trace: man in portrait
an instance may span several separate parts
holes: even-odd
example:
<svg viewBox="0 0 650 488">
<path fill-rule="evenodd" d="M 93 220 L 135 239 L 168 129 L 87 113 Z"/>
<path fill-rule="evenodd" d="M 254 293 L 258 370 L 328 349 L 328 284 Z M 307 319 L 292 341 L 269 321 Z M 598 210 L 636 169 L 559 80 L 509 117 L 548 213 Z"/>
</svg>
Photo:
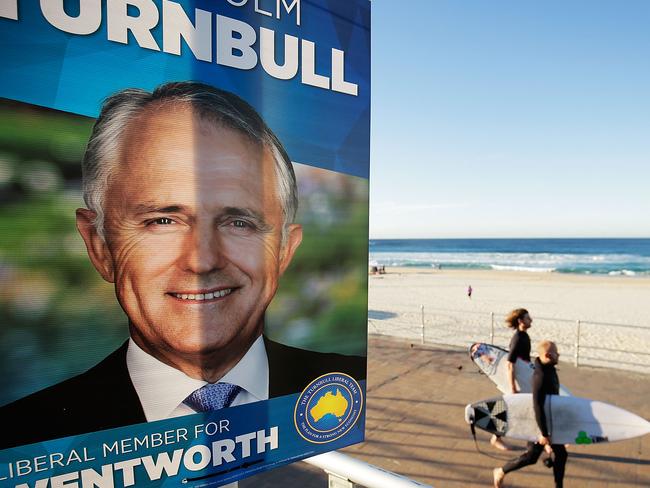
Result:
<svg viewBox="0 0 650 488">
<path fill-rule="evenodd" d="M 198 82 L 164 84 L 151 93 L 140 89 L 126 89 L 107 99 L 95 124 L 82 163 L 85 208 L 77 209 L 77 225 L 91 262 L 104 280 L 114 285 L 116 297 L 128 320 L 129 339 L 118 349 L 88 371 L 0 408 L 0 449 L 45 440 L 254 402 L 301 391 L 311 380 L 335 370 L 365 379 L 365 358 L 313 352 L 278 344 L 264 336 L 265 312 L 277 291 L 279 280 L 302 242 L 302 227 L 294 222 L 298 202 L 295 175 L 289 158 L 280 141 L 251 106 L 236 95 Z"/>
</svg>

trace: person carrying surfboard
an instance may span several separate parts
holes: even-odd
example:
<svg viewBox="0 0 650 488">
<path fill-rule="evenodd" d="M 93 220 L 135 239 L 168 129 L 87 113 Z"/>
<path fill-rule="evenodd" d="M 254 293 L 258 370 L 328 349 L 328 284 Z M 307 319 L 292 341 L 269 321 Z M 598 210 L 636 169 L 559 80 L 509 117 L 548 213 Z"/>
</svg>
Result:
<svg viewBox="0 0 650 488">
<path fill-rule="evenodd" d="M 514 329 L 514 333 L 511 339 L 509 347 L 508 362 L 508 375 L 511 391 L 513 393 L 526 393 L 520 390 L 519 386 L 516 381 L 515 368 L 515 364 L 518 358 L 530 363 L 531 342 L 527 331 L 532 325 L 533 321 L 528 311 L 523 308 L 519 308 L 510 312 L 506 319 L 506 323 L 510 328 Z"/>
<path fill-rule="evenodd" d="M 521 391 L 516 381 L 515 366 L 517 359 L 521 359 L 526 362 L 530 363 L 531 343 L 527 331 L 532 325 L 533 321 L 528 311 L 523 308 L 518 308 L 511 311 L 506 318 L 505 322 L 510 328 L 514 329 L 514 333 L 511 339 L 509 347 L 509 353 L 507 359 L 508 373 L 508 377 L 511 393 L 528 393 L 528 391 Z M 510 448 L 498 435 L 493 435 L 490 440 L 491 445 L 502 450 L 510 450 Z"/>
<path fill-rule="evenodd" d="M 556 488 L 562 488 L 566 463 L 568 455 L 565 446 L 561 444 L 552 444 L 544 408 L 544 404 L 547 395 L 558 395 L 560 382 L 555 367 L 558 362 L 559 354 L 556 344 L 551 341 L 542 341 L 537 348 L 538 357 L 535 361 L 535 369 L 533 374 L 532 389 L 533 406 L 537 425 L 540 431 L 540 435 L 536 443 L 529 442 L 526 451 L 520 456 L 493 470 L 494 488 L 501 488 L 506 474 L 529 465 L 535 464 L 544 450 L 551 449 L 554 455 L 553 470 Z"/>
</svg>

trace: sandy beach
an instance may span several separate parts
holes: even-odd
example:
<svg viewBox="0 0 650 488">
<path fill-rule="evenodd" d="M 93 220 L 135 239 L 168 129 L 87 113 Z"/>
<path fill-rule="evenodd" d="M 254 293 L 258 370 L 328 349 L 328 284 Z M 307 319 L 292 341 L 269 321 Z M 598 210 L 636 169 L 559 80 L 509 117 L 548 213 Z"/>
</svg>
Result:
<svg viewBox="0 0 650 488">
<path fill-rule="evenodd" d="M 533 342 L 548 338 L 558 343 L 563 361 L 575 362 L 576 344 L 579 334 L 579 365 L 619 368 L 650 373 L 650 277 L 638 277 L 474 270 L 438 270 L 422 268 L 386 268 L 386 275 L 369 275 L 369 332 L 397 336 L 422 341 L 423 325 L 425 343 L 464 346 L 479 341 L 507 346 L 511 332 L 503 323 L 507 311 L 519 307 L 527 308 L 534 320 L 530 335 Z M 471 299 L 466 295 L 469 284 L 473 290 Z"/>
</svg>

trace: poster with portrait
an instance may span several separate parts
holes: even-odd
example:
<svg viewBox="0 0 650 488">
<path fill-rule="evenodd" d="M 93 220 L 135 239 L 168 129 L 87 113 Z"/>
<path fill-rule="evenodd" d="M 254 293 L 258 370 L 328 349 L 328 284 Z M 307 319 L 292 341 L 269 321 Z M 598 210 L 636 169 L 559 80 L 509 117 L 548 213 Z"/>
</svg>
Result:
<svg viewBox="0 0 650 488">
<path fill-rule="evenodd" d="M 55 0 L 44 2 L 0 0 L 0 266 L 0 487 L 218 486 L 285 464 L 364 440 L 367 331 L 368 194 L 370 113 L 370 4 L 368 0 Z"/>
</svg>

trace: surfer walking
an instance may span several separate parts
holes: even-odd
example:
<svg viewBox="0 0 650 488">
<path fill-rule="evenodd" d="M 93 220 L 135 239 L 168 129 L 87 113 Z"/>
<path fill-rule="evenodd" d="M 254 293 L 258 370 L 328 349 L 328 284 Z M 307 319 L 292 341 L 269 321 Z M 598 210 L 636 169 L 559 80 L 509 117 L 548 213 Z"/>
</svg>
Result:
<svg viewBox="0 0 650 488">
<path fill-rule="evenodd" d="M 495 468 L 493 472 L 494 488 L 501 488 L 506 474 L 511 472 L 536 463 L 544 450 L 549 450 L 549 446 L 554 455 L 553 466 L 554 479 L 556 488 L 562 488 L 566 463 L 568 455 L 565 446 L 561 444 L 553 444 L 550 434 L 544 409 L 544 405 L 547 395 L 558 395 L 560 383 L 555 367 L 559 359 L 559 355 L 556 344 L 550 341 L 543 341 L 538 345 L 537 352 L 539 357 L 535 361 L 535 368 L 532 381 L 532 396 L 536 422 L 540 431 L 540 435 L 536 443 L 529 442 L 526 451 L 520 456 L 506 463 L 503 467 Z"/>
<path fill-rule="evenodd" d="M 531 342 L 527 331 L 532 325 L 533 321 L 528 311 L 523 308 L 518 308 L 511 311 L 506 318 L 505 322 L 514 332 L 509 345 L 509 353 L 507 359 L 508 373 L 508 377 L 511 393 L 530 393 L 527 391 L 521 391 L 519 386 L 516 381 L 515 366 L 518 359 L 525 361 L 530 363 Z M 508 450 L 510 449 L 499 436 L 493 435 L 490 441 L 491 445 L 502 450 Z"/>
<path fill-rule="evenodd" d="M 516 381 L 515 366 L 517 359 L 521 359 L 526 362 L 530 363 L 531 342 L 527 331 L 531 328 L 533 321 L 528 311 L 523 308 L 519 308 L 510 312 L 506 319 L 507 326 L 514 330 L 509 346 L 508 363 L 508 376 L 510 387 L 512 393 L 529 393 L 521 391 Z"/>
</svg>

